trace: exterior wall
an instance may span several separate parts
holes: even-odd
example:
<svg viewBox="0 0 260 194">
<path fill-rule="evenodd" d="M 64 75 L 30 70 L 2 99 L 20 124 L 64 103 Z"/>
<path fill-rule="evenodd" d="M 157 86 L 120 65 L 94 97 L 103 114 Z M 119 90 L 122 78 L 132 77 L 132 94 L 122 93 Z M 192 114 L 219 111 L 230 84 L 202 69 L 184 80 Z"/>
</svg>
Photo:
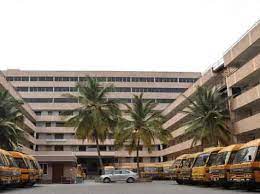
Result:
<svg viewBox="0 0 260 194">
<path fill-rule="evenodd" d="M 34 129 L 34 137 L 33 141 L 35 154 L 39 161 L 48 164 L 48 175 L 45 175 L 45 181 L 51 181 L 52 173 L 53 156 L 67 157 L 72 154 L 78 158 L 93 158 L 97 157 L 95 142 L 87 140 L 83 142 L 74 138 L 74 129 L 71 127 L 66 127 L 62 124 L 67 117 L 59 113 L 65 110 L 73 110 L 81 105 L 77 103 L 61 102 L 55 102 L 55 99 L 64 98 L 64 94 L 71 92 L 78 80 L 87 75 L 101 79 L 101 85 L 108 85 L 113 84 L 115 88 L 122 91 L 108 93 L 108 98 L 130 100 L 134 94 L 144 91 L 144 98 L 149 99 L 154 99 L 158 103 L 157 110 L 163 110 L 184 91 L 188 88 L 200 77 L 201 73 L 183 72 L 81 72 L 49 71 L 30 71 L 8 70 L 2 72 L 9 83 L 7 82 L 19 97 L 25 100 L 38 98 L 37 103 L 28 101 L 27 105 L 35 118 L 34 124 L 28 122 L 27 125 Z M 134 152 L 130 155 L 126 149 L 114 151 L 114 139 L 109 138 L 102 144 L 103 148 L 101 155 L 106 158 L 116 158 L 119 165 L 124 165 L 124 163 L 134 163 L 136 155 Z M 139 152 L 143 162 L 159 162 L 161 147 L 160 142 L 156 140 L 154 150 L 150 153 L 145 149 Z M 41 103 L 38 99 L 51 99 L 50 103 Z M 64 167 L 64 175 L 68 175 L 71 171 Z M 56 146 L 63 146 L 62 150 L 57 151 Z M 69 89 L 67 91 L 60 91 L 61 87 Z M 125 106 L 121 105 L 120 108 L 125 110 Z M 41 91 L 35 91 L 36 88 Z"/>
<path fill-rule="evenodd" d="M 259 121 L 260 117 L 259 115 L 260 111 L 260 79 L 259 81 L 260 73 L 260 21 L 258 21 L 237 43 L 228 50 L 224 56 L 225 65 L 229 73 L 228 74 L 226 79 L 227 81 L 227 86 L 230 98 L 230 110 L 232 118 L 233 124 L 233 131 L 237 138 L 238 142 L 245 142 L 254 139 L 259 138 L 259 133 L 260 125 Z"/>
</svg>

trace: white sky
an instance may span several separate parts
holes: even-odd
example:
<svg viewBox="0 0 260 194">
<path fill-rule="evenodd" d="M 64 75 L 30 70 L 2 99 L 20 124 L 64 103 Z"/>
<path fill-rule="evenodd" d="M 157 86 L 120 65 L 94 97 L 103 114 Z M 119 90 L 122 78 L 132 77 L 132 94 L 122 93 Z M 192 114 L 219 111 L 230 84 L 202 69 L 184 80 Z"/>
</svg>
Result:
<svg viewBox="0 0 260 194">
<path fill-rule="evenodd" d="M 219 59 L 227 48 L 233 43 L 260 18 L 260 0 L 127 0 L 18 0 L 0 0 L 0 69 L 8 69 L 41 70 L 132 70 L 155 71 L 203 71 Z"/>
</svg>

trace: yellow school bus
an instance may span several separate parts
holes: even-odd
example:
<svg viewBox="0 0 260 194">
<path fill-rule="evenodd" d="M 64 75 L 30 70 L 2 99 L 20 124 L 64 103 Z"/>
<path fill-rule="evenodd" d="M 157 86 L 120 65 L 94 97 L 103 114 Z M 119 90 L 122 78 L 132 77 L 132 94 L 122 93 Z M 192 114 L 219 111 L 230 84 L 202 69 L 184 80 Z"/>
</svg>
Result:
<svg viewBox="0 0 260 194">
<path fill-rule="evenodd" d="M 223 186 L 227 186 L 225 187 L 232 185 L 228 182 L 230 175 L 230 168 L 234 160 L 235 156 L 238 151 L 243 145 L 244 144 L 235 144 L 228 146 L 223 148 L 223 149 L 218 152 L 217 158 L 215 162 L 213 162 L 213 164 L 209 169 L 210 176 L 210 180 L 222 185 Z"/>
<path fill-rule="evenodd" d="M 199 152 L 200 153 L 189 154 L 183 159 L 181 167 L 177 176 L 177 183 L 182 183 L 187 184 L 192 183 L 192 168 L 194 163 L 197 158 L 201 153 Z"/>
<path fill-rule="evenodd" d="M 189 154 L 184 154 L 180 156 L 176 158 L 176 159 L 172 165 L 172 179 L 176 181 L 179 184 L 183 184 L 183 182 L 182 181 L 178 179 L 178 174 L 180 173 L 180 169 L 182 168 L 183 161 L 187 158 Z"/>
<path fill-rule="evenodd" d="M 160 179 L 162 175 L 163 171 L 163 167 L 158 163 L 148 163 L 144 165 L 143 165 L 141 169 L 141 177 L 146 178 L 156 179 Z"/>
<path fill-rule="evenodd" d="M 230 168 L 230 172 L 229 181 L 243 185 L 249 186 L 250 188 L 259 187 L 260 187 L 260 139 L 256 139 L 245 144 L 240 148 L 236 154 L 234 161 Z"/>
<path fill-rule="evenodd" d="M 199 155 L 194 163 L 192 170 L 192 180 L 193 182 L 208 183 L 210 182 L 209 168 L 216 159 L 218 152 L 224 147 L 213 147 L 205 149 L 200 155 Z"/>
<path fill-rule="evenodd" d="M 10 153 L 4 150 L 0 149 L 0 185 L 1 187 L 9 185 L 15 185 L 19 183 L 20 181 L 21 172 L 19 168 L 17 166 L 13 158 L 10 154 Z"/>
<path fill-rule="evenodd" d="M 38 162 L 35 157 L 31 156 L 32 155 L 27 155 L 27 156 L 29 160 L 32 165 L 33 169 L 33 176 L 35 177 L 32 179 L 36 181 L 34 182 L 40 182 L 42 178 L 43 174 L 43 171 L 40 166 Z"/>
<path fill-rule="evenodd" d="M 36 181 L 34 175 L 34 170 L 32 165 L 28 157 L 24 154 L 20 152 L 12 151 L 8 153 L 10 153 L 11 154 L 19 168 L 20 168 L 21 172 L 20 184 L 23 186 L 28 185 L 33 185 Z"/>
</svg>

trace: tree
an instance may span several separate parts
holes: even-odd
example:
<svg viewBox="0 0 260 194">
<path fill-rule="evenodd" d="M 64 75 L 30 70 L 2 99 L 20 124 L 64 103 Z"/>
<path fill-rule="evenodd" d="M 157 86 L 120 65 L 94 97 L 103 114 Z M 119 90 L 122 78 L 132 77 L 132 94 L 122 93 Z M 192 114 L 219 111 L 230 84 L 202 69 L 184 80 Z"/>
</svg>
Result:
<svg viewBox="0 0 260 194">
<path fill-rule="evenodd" d="M 186 133 L 190 133 L 193 138 L 192 146 L 196 145 L 199 142 L 201 142 L 203 146 L 216 146 L 220 144 L 227 145 L 232 141 L 232 137 L 229 128 L 228 124 L 229 118 L 229 113 L 227 107 L 227 99 L 220 94 L 216 88 L 210 89 L 206 87 L 198 87 L 197 92 L 194 97 L 190 98 L 186 97 L 190 103 L 187 108 L 184 112 L 190 115 L 190 120 L 183 124 L 187 127 L 186 129 Z"/>
<path fill-rule="evenodd" d="M 151 146 L 155 143 L 155 139 L 159 139 L 163 143 L 167 143 L 171 135 L 169 132 L 162 127 L 164 120 L 160 112 L 153 109 L 158 105 L 151 100 L 145 102 L 143 98 L 143 94 L 138 95 L 140 96 L 134 95 L 133 103 L 132 107 L 126 104 L 127 110 L 125 111 L 125 115 L 119 123 L 115 135 L 116 145 L 118 148 L 125 147 L 127 148 L 130 155 L 134 151 L 136 151 L 137 167 L 137 171 L 140 178 L 139 152 L 141 144 L 142 143 L 144 147 L 148 148 L 148 151 L 151 152 Z"/>
<path fill-rule="evenodd" d="M 76 138 L 84 140 L 86 139 L 94 141 L 96 144 L 100 168 L 103 172 L 104 169 L 100 151 L 100 143 L 103 143 L 107 137 L 107 136 L 113 129 L 116 125 L 120 112 L 118 104 L 113 100 L 107 98 L 107 94 L 114 88 L 112 86 L 108 86 L 102 87 L 95 78 L 86 77 L 86 81 L 78 83 L 76 86 L 79 92 L 78 95 L 67 94 L 66 96 L 68 96 L 74 99 L 78 100 L 81 106 L 73 111 L 75 111 L 78 113 L 68 118 L 67 125 L 75 127 L 76 133 Z"/>
<path fill-rule="evenodd" d="M 9 94 L 7 90 L 1 89 L 0 90 L 0 143 L 1 141 L 0 147 L 7 150 L 14 150 L 18 147 L 20 142 L 24 140 L 24 131 L 20 126 L 22 125 L 24 116 L 23 115 L 19 108 L 22 104 L 22 102 L 18 100 L 17 100 Z"/>
</svg>

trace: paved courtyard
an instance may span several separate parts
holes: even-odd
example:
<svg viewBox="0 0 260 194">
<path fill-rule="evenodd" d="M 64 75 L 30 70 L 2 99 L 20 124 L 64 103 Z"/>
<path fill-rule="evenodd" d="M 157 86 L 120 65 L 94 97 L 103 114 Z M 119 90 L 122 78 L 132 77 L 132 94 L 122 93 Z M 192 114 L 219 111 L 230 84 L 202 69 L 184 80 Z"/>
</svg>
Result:
<svg viewBox="0 0 260 194">
<path fill-rule="evenodd" d="M 38 185 L 32 188 L 25 188 L 11 189 L 0 191 L 0 193 L 21 194 L 222 194 L 220 193 L 227 194 L 232 194 L 236 193 L 237 194 L 241 193 L 246 194 L 257 193 L 255 192 L 250 192 L 239 190 L 227 190 L 219 188 L 215 188 L 213 187 L 209 188 L 196 186 L 187 186 L 179 185 L 174 182 L 170 181 L 155 181 L 151 183 L 136 183 L 132 184 L 122 183 L 114 183 L 108 184 L 91 182 L 87 182 L 83 184 L 65 185 L 58 184 L 54 185 Z"/>
</svg>

